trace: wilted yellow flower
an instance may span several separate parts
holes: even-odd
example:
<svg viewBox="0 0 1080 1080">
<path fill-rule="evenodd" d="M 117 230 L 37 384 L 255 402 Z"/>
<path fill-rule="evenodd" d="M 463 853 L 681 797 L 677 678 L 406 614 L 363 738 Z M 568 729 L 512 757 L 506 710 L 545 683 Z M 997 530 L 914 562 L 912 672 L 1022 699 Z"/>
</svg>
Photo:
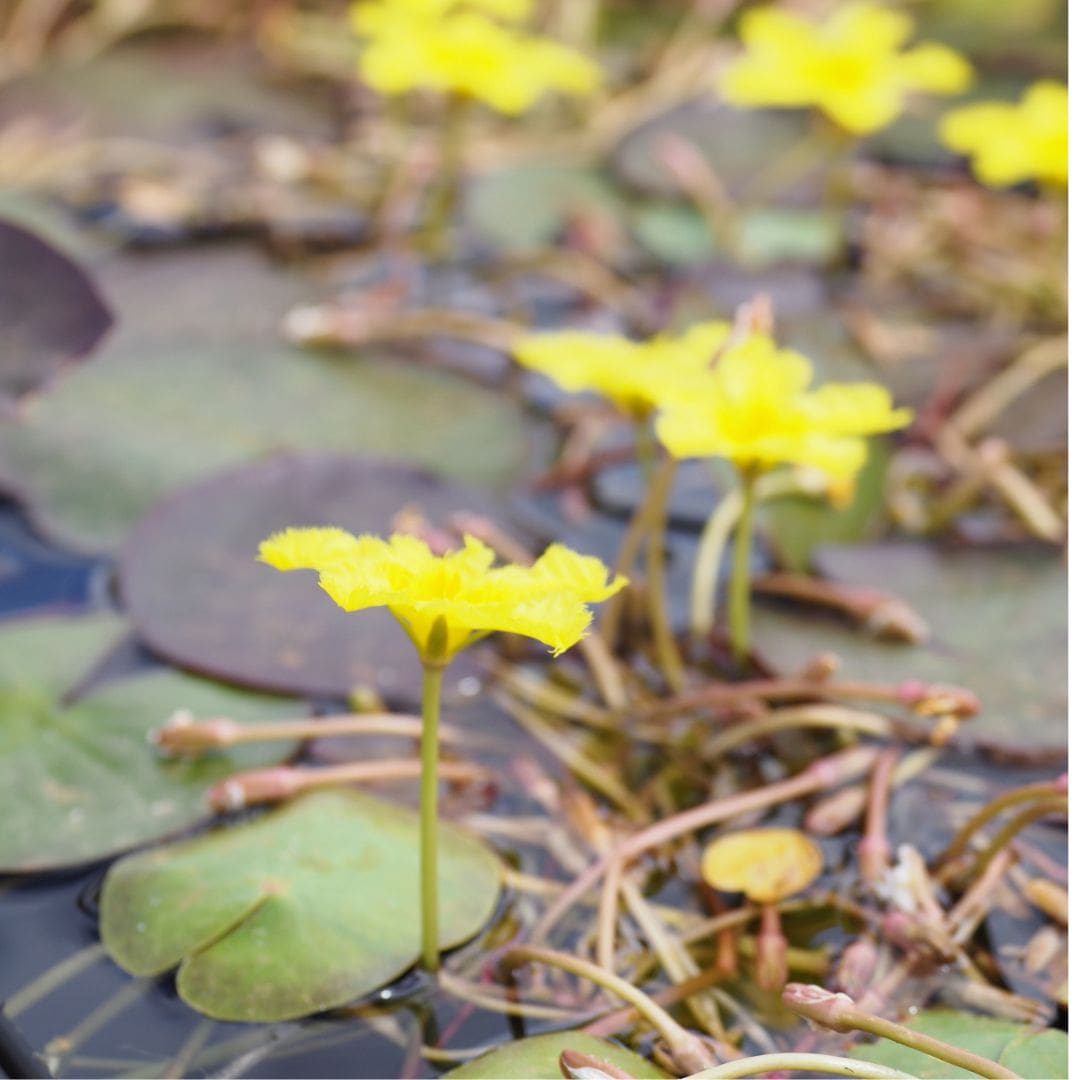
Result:
<svg viewBox="0 0 1080 1080">
<path fill-rule="evenodd" d="M 425 659 L 445 663 L 463 648 L 494 630 L 515 633 L 542 641 L 558 655 L 584 638 L 592 618 L 587 603 L 603 601 L 623 587 L 626 579 L 609 580 L 603 562 L 554 543 L 531 567 L 512 565 L 493 568 L 494 552 L 479 540 L 467 535 L 464 548 L 438 557 L 420 538 L 395 533 L 388 540 L 366 535 L 357 537 L 335 528 L 286 529 L 262 542 L 258 558 L 280 570 L 311 569 L 319 572 L 319 584 L 339 606 L 348 611 L 388 606 Z"/>
<path fill-rule="evenodd" d="M 721 93 L 732 103 L 743 106 L 816 107 L 843 128 L 858 135 L 885 128 L 901 114 L 908 93 L 954 94 L 963 91 L 971 81 L 973 71 L 965 59 L 951 48 L 930 42 L 900 51 L 914 29 L 911 18 L 900 12 L 871 2 L 841 4 L 820 24 L 772 7 L 754 8 L 740 20 L 739 35 L 747 51 L 727 69 L 720 83 Z"/>
<path fill-rule="evenodd" d="M 480 101 L 501 112 L 515 115 L 530 109 L 549 89 L 582 96 L 594 92 L 600 84 L 600 69 L 588 57 L 553 40 L 529 34 L 514 25 L 528 16 L 532 5 L 524 0 L 368 0 L 353 7 L 353 25 L 366 40 L 359 67 L 366 82 L 383 94 L 394 95 L 417 89 L 430 89 Z"/>
<path fill-rule="evenodd" d="M 612 334 L 569 331 L 530 334 L 518 340 L 513 349 L 514 358 L 525 367 L 540 372 L 570 392 L 591 391 L 606 397 L 631 416 L 641 419 L 648 415 L 670 390 L 672 383 L 688 374 L 702 372 L 716 356 L 730 335 L 730 325 L 724 321 L 696 324 L 679 336 L 661 335 L 650 340 L 637 342 Z"/>
<path fill-rule="evenodd" d="M 959 107 L 944 115 L 939 130 L 941 140 L 949 149 L 972 156 L 972 168 L 978 179 L 989 186 L 1005 187 L 1030 179 L 1053 185 L 1066 185 L 1068 177 L 1068 92 L 1065 84 L 1043 80 L 1029 86 L 1019 103 L 988 102 Z"/>
<path fill-rule="evenodd" d="M 871 383 L 829 384 L 811 391 L 812 362 L 796 351 L 779 348 L 769 336 L 753 333 L 721 354 L 716 364 L 673 389 L 670 399 L 662 404 L 656 427 L 659 439 L 674 458 L 725 457 L 744 470 L 762 470 L 785 464 L 811 466 L 842 483 L 851 479 L 863 465 L 866 455 L 865 436 L 901 428 L 912 420 L 909 409 L 894 409 L 887 389 Z"/>
</svg>

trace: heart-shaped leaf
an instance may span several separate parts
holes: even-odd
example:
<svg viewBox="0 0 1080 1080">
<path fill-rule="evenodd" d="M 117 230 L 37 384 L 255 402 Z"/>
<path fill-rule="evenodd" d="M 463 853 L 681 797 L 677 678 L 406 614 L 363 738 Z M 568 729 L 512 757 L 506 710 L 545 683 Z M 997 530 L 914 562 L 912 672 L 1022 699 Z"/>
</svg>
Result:
<svg viewBox="0 0 1080 1080">
<path fill-rule="evenodd" d="M 126 631 L 123 621 L 112 614 L 74 618 L 43 617 L 9 622 L 0 626 L 0 772 L 6 778 L 0 789 L 0 872 L 28 872 L 85 863 L 185 829 L 206 817 L 205 789 L 233 771 L 282 761 L 295 747 L 290 742 L 248 747 L 196 762 L 162 759 L 147 745 L 147 734 L 178 708 L 188 708 L 200 719 L 226 715 L 239 722 L 296 714 L 296 704 L 239 692 L 174 672 L 155 671 L 111 681 L 68 704 L 64 698 L 86 671 Z"/>
<path fill-rule="evenodd" d="M 981 714 L 972 720 L 972 733 L 1024 744 L 1063 745 L 1066 737 L 1066 571 L 1060 560 L 1042 551 L 945 550 L 914 542 L 819 549 L 816 561 L 824 576 L 845 584 L 884 588 L 911 604 L 930 626 L 930 637 L 923 646 L 911 647 L 883 642 L 829 617 L 809 621 L 806 610 L 776 611 L 757 604 L 754 617 L 755 646 L 781 671 L 800 671 L 815 655 L 836 653 L 849 677 L 895 683 L 912 678 L 967 687 L 976 693 L 982 704 Z"/>
<path fill-rule="evenodd" d="M 112 317 L 94 284 L 74 262 L 35 234 L 8 221 L 0 220 L 0 393 L 13 398 L 23 397 L 53 379 L 68 363 L 89 353 L 112 325 Z"/>
<path fill-rule="evenodd" d="M 1019 1076 L 1049 1080 L 1068 1077 L 1068 1039 L 1063 1031 L 1033 1029 L 1018 1023 L 981 1015 L 943 1009 L 924 1010 L 907 1025 L 913 1029 L 1001 1064 Z M 892 1067 L 916 1077 L 933 1078 L 974 1078 L 977 1074 L 882 1038 L 867 1046 L 856 1047 L 851 1052 L 851 1057 Z"/>
<path fill-rule="evenodd" d="M 237 469 L 189 487 L 162 502 L 134 528 L 121 561 L 121 590 L 141 637 L 162 656 L 197 671 L 255 687 L 315 696 L 344 696 L 362 684 L 397 702 L 417 704 L 420 679 L 415 649 L 388 612 L 378 610 L 347 614 L 336 606 L 308 573 L 282 574 L 255 560 L 260 540 L 290 525 L 335 525 L 357 532 L 388 533 L 398 510 L 414 506 L 437 524 L 445 514 L 458 510 L 491 512 L 491 501 L 480 494 L 442 482 L 430 474 L 400 465 L 356 458 L 283 456 Z"/>
<path fill-rule="evenodd" d="M 343 1005 L 390 982 L 416 961 L 420 946 L 418 820 L 414 812 L 348 789 L 309 794 L 255 821 L 126 858 L 109 869 L 101 899 L 101 939 L 116 962 L 134 975 L 158 975 L 179 964 L 177 987 L 181 997 L 204 1014 L 223 1020 L 278 1021 Z M 439 834 L 440 944 L 446 949 L 475 935 L 490 918 L 500 893 L 501 863 L 484 843 L 444 823 Z"/>
<path fill-rule="evenodd" d="M 559 1055 L 566 1050 L 574 1050 L 598 1059 L 639 1080 L 659 1080 L 668 1076 L 649 1061 L 617 1044 L 577 1031 L 566 1031 L 525 1038 L 499 1047 L 445 1074 L 446 1080 L 559 1080 L 564 1076 L 559 1065 Z"/>
</svg>

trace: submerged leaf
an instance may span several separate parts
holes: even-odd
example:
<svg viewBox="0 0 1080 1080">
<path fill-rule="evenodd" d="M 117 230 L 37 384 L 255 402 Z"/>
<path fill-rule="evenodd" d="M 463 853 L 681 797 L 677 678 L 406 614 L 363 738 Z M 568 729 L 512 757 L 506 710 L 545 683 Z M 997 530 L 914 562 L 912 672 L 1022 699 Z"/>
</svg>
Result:
<svg viewBox="0 0 1080 1080">
<path fill-rule="evenodd" d="M 216 1019 L 265 1022 L 294 1018 L 342 1005 L 389 983 L 417 960 L 420 943 L 419 876 L 419 828 L 416 813 L 349 789 L 311 794 L 252 822 L 123 859 L 106 876 L 101 903 L 101 938 L 113 959 L 133 975 L 157 975 L 179 965 L 177 987 L 181 997 L 198 1010 Z M 490 918 L 500 893 L 501 863 L 484 843 L 445 823 L 439 833 L 440 945 L 447 949 L 475 935 Z"/>
</svg>

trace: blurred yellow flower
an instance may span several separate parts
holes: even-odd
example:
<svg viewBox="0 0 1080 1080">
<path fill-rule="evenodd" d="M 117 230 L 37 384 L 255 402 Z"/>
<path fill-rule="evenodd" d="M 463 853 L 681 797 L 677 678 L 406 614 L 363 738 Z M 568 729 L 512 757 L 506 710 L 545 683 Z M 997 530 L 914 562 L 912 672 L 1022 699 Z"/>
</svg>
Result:
<svg viewBox="0 0 1080 1080">
<path fill-rule="evenodd" d="M 259 559 L 280 570 L 311 569 L 319 572 L 319 584 L 339 606 L 349 611 L 386 606 L 399 621 L 423 658 L 439 664 L 450 660 L 458 651 L 494 630 L 515 633 L 542 641 L 557 655 L 582 640 L 592 619 L 587 604 L 607 599 L 626 584 L 621 576 L 609 582 L 603 562 L 555 543 L 530 567 L 510 565 L 493 569 L 494 551 L 469 535 L 463 549 L 437 557 L 420 538 L 395 533 L 387 540 L 367 535 L 356 537 L 338 528 L 291 528 L 273 535 L 259 545 Z"/>
<path fill-rule="evenodd" d="M 784 464 L 808 466 L 825 473 L 842 491 L 862 466 L 866 456 L 865 436 L 901 428 L 912 420 L 909 409 L 894 409 L 887 389 L 870 383 L 828 384 L 812 391 L 809 387 L 814 373 L 810 360 L 793 350 L 781 349 L 765 334 L 752 334 L 722 353 L 716 365 L 674 387 L 668 401 L 662 403 L 656 426 L 658 438 L 674 458 L 725 457 L 744 471 L 760 471 Z"/>
<path fill-rule="evenodd" d="M 513 349 L 514 358 L 525 367 L 542 373 L 564 389 L 572 392 L 592 391 L 610 399 L 616 406 L 637 419 L 644 419 L 670 390 L 673 382 L 687 374 L 705 370 L 730 336 L 730 324 L 714 321 L 694 325 L 679 336 L 661 335 L 650 340 L 637 342 L 612 334 L 569 331 L 529 334 L 518 340 Z"/>
<path fill-rule="evenodd" d="M 972 68 L 960 54 L 941 44 L 925 43 L 901 52 L 914 27 L 911 18 L 900 12 L 868 1 L 842 4 L 819 24 L 771 6 L 752 9 L 740 20 L 739 35 L 747 50 L 724 72 L 719 89 L 728 101 L 740 106 L 817 107 L 842 128 L 860 136 L 888 126 L 901 114 L 908 93 L 954 94 L 965 90 L 972 78 Z"/>
<path fill-rule="evenodd" d="M 941 140 L 948 148 L 972 156 L 972 169 L 980 181 L 990 186 L 1002 187 L 1033 179 L 1045 184 L 1066 186 L 1068 177 L 1068 92 L 1065 84 L 1043 80 L 1029 86 L 1019 103 L 988 102 L 959 107 L 947 113 L 942 119 L 939 130 Z"/>
<path fill-rule="evenodd" d="M 588 57 L 555 41 L 527 33 L 515 25 L 530 15 L 532 0 L 366 0 L 352 7 L 353 26 L 366 41 L 359 66 L 364 81 L 383 94 L 394 95 L 425 88 L 476 100 L 506 114 L 519 114 L 530 108 L 549 90 L 588 96 L 600 86 L 600 68 Z"/>
</svg>

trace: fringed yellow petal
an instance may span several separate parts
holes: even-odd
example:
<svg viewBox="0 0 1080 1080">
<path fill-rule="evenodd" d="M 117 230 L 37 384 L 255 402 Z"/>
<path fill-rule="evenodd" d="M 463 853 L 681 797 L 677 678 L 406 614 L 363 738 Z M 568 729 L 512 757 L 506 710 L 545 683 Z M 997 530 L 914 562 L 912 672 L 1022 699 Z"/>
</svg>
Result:
<svg viewBox="0 0 1080 1080">
<path fill-rule="evenodd" d="M 319 570 L 353 553 L 357 549 L 358 539 L 347 531 L 331 527 L 313 528 L 290 528 L 272 535 L 260 544 L 258 554 L 260 560 L 280 570 L 310 569 Z"/>
<path fill-rule="evenodd" d="M 954 109 L 944 116 L 939 127 L 939 138 L 950 149 L 971 156 L 973 172 L 987 186 L 1004 187 L 1031 179 L 1053 186 L 1066 186 L 1068 178 L 1068 91 L 1063 84 L 1045 81 L 1030 85 L 1019 104 L 979 103 Z"/>
<path fill-rule="evenodd" d="M 439 620 L 446 625 L 446 643 L 438 661 L 451 658 L 479 634 L 500 630 L 532 637 L 561 653 L 585 635 L 592 616 L 586 604 L 605 600 L 626 583 L 621 577 L 609 582 L 607 568 L 596 558 L 579 554 L 562 545 L 552 545 L 531 568 L 512 565 L 493 569 L 494 551 L 477 538 L 466 535 L 463 548 L 436 556 L 424 541 L 412 535 L 394 534 L 387 540 L 368 536 L 357 538 L 337 529 L 291 529 L 263 541 L 259 556 L 284 570 L 304 566 L 320 570 L 319 585 L 341 607 L 350 612 L 386 606 L 400 622 L 422 655 Z"/>
<path fill-rule="evenodd" d="M 836 491 L 847 485 L 862 466 L 866 456 L 864 437 L 904 427 L 912 419 L 908 409 L 894 409 L 888 390 L 873 384 L 831 384 L 812 391 L 809 387 L 813 372 L 810 360 L 795 351 L 780 349 L 765 335 L 754 333 L 721 354 L 717 362 L 662 406 L 656 422 L 657 435 L 672 457 L 724 457 L 744 469 L 765 470 L 781 465 L 806 466 L 828 475 Z"/>
<path fill-rule="evenodd" d="M 954 51 L 938 44 L 923 44 L 906 52 L 900 51 L 913 30 L 910 18 L 900 11 L 874 3 L 855 2 L 840 5 L 823 22 L 815 23 L 790 13 L 762 7 L 751 11 L 739 22 L 739 34 L 747 50 L 722 75 L 719 90 L 726 99 L 739 106 L 816 107 L 853 134 L 865 134 L 886 127 L 901 113 L 907 93 L 917 91 L 948 95 L 962 91 L 971 81 L 971 66 Z"/>
</svg>

